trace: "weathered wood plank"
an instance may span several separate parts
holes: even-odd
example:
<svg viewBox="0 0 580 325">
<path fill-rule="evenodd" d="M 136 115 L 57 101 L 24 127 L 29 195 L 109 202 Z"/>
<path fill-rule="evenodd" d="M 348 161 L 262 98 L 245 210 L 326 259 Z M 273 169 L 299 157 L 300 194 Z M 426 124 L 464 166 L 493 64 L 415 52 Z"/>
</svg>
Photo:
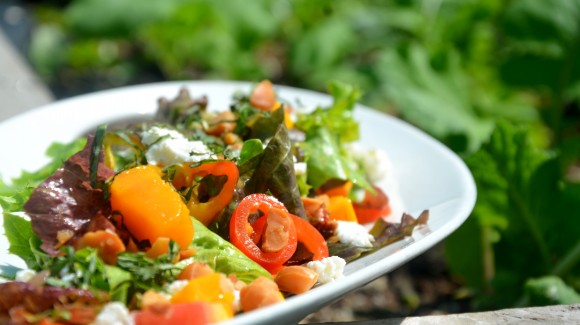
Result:
<svg viewBox="0 0 580 325">
<path fill-rule="evenodd" d="M 8 118 L 28 110 L 48 103 L 53 101 L 53 96 L 44 84 L 32 70 L 28 64 L 15 49 L 0 28 L 0 121 Z"/>
<path fill-rule="evenodd" d="M 433 316 L 413 317 L 363 321 L 347 323 L 324 323 L 324 325 L 344 325 L 348 324 L 355 325 L 433 325 L 437 324 L 456 325 L 470 325 L 475 324 L 479 325 L 512 324 L 516 325 L 533 324 L 580 324 L 580 304 L 572 305 L 561 305 L 542 307 L 508 309 L 486 312 L 470 313 L 447 315 Z"/>
</svg>

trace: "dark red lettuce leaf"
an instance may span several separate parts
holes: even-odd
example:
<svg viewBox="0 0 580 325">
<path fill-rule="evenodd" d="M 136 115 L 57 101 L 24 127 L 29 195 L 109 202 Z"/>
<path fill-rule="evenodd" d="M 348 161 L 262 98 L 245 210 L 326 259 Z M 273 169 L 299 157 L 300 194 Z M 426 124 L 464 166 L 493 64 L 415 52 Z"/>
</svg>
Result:
<svg viewBox="0 0 580 325">
<path fill-rule="evenodd" d="M 19 282 L 13 281 L 0 284 L 0 290 L 2 293 L 0 296 L 0 314 L 6 314 L 13 308 L 19 306 L 23 306 L 26 311 L 35 314 L 51 309 L 56 305 L 64 305 L 77 302 L 87 304 L 96 304 L 103 303 L 109 300 L 108 294 L 102 292 L 96 293 L 92 291 L 74 288 L 65 288 L 49 286 L 41 286 L 25 282 Z"/>
<path fill-rule="evenodd" d="M 414 228 L 419 225 L 426 225 L 429 217 L 429 210 L 425 210 L 416 218 L 404 212 L 400 223 L 394 223 L 386 222 L 384 219 L 380 218 L 376 221 L 373 227 L 368 233 L 372 234 L 375 238 L 374 246 L 378 247 L 382 247 L 405 238 L 412 235 Z"/>
<path fill-rule="evenodd" d="M 105 197 L 102 189 L 92 187 L 90 183 L 90 155 L 94 137 L 89 136 L 85 148 L 70 158 L 57 170 L 33 191 L 28 201 L 24 206 L 24 210 L 31 219 L 32 228 L 36 234 L 42 241 L 41 249 L 52 255 L 56 255 L 61 244 L 57 238 L 59 231 L 66 231 L 73 235 L 78 233 L 84 227 L 89 224 L 92 219 L 99 215 L 106 217 L 110 215 L 110 206 Z M 105 166 L 102 162 L 101 156 L 96 179 L 102 183 L 114 175 L 114 171 Z"/>
<path fill-rule="evenodd" d="M 349 262 L 361 256 L 375 251 L 381 248 L 403 239 L 412 235 L 414 229 L 418 226 L 427 224 L 429 216 L 429 211 L 425 210 L 415 219 L 411 214 L 404 213 L 400 223 L 394 223 L 388 222 L 381 218 L 377 219 L 373 227 L 369 232 L 375 239 L 372 247 L 359 247 L 337 242 L 328 242 L 330 255 L 338 256 Z"/>
</svg>

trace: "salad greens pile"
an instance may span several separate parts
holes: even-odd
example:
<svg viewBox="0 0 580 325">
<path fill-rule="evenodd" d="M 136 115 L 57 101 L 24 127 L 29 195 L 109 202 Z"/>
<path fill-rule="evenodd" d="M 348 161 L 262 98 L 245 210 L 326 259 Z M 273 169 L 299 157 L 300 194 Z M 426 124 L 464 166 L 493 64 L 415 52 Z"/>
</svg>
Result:
<svg viewBox="0 0 580 325">
<path fill-rule="evenodd" d="M 46 153 L 54 160 L 36 173 L 25 172 L 10 184 L 0 183 L 0 200 L 10 252 L 22 258 L 29 269 L 36 272 L 30 280 L 19 280 L 15 268 L 0 268 L 0 276 L 16 281 L 7 283 L 14 298 L 0 292 L 0 300 L 7 302 L 0 310 L 0 319 L 13 318 L 16 308 L 30 324 L 51 319 L 73 321 L 60 314 L 60 309 L 70 312 L 79 305 L 56 301 L 53 309 L 32 309 L 19 306 L 29 299 L 59 295 L 52 289 L 59 288 L 73 297 L 97 301 L 97 305 L 112 301 L 121 302 L 138 317 L 168 309 L 169 298 L 164 298 L 166 308 L 154 307 L 145 303 L 185 276 L 184 272 L 195 263 L 200 263 L 216 274 L 232 277 L 231 287 L 241 283 L 250 286 L 264 279 L 271 282 L 288 267 L 305 267 L 308 262 L 324 264 L 329 257 L 349 261 L 411 235 L 414 228 L 428 222 L 427 210 L 416 219 L 406 213 L 398 225 L 381 219 L 391 211 L 388 199 L 382 189 L 373 185 L 362 165 L 343 146 L 358 139 L 358 124 L 353 117 L 353 111 L 360 94 L 358 88 L 337 82 L 329 83 L 329 90 L 335 101 L 328 107 L 319 107 L 305 114 L 277 97 L 270 81 L 261 81 L 247 94 L 237 92 L 229 111 L 211 112 L 206 110 L 207 98 L 193 99 L 184 88 L 174 100 L 162 99 L 154 119 L 135 122 L 123 128 L 108 131 L 103 124 L 93 133 L 68 145 L 54 144 Z M 339 222 L 348 222 L 349 228 L 358 227 L 368 244 L 342 239 L 338 229 Z M 232 302 L 221 301 L 226 314 L 246 311 L 241 288 L 241 307 L 232 307 Z M 359 224 L 375 222 L 370 234 Z M 276 300 L 283 299 L 280 291 L 297 294 L 279 287 Z M 303 164 L 306 170 L 298 174 L 296 164 Z M 229 291 L 219 295 L 221 300 L 230 295 Z M 339 278 L 342 273 L 326 275 Z M 323 272 L 335 267 L 325 266 Z"/>
</svg>

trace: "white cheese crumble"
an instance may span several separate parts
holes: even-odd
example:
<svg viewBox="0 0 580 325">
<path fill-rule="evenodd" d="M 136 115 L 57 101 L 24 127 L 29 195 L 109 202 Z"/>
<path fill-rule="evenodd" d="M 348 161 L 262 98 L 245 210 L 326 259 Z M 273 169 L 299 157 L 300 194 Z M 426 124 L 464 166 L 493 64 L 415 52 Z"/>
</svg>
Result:
<svg viewBox="0 0 580 325">
<path fill-rule="evenodd" d="M 15 276 L 15 280 L 21 282 L 27 282 L 31 280 L 37 273 L 33 270 L 28 269 L 24 269 L 17 272 Z"/>
<path fill-rule="evenodd" d="M 348 144 L 347 151 L 350 156 L 364 171 L 369 181 L 383 190 L 388 197 L 391 210 L 391 212 L 385 219 L 391 222 L 400 222 L 402 214 L 406 209 L 399 191 L 397 176 L 393 164 L 384 150 L 379 148 L 369 149 L 358 143 Z M 364 190 L 358 193 L 357 199 L 362 200 L 364 196 Z"/>
<path fill-rule="evenodd" d="M 355 222 L 337 221 L 337 226 L 334 234 L 335 234 L 340 242 L 346 244 L 359 247 L 372 247 L 373 245 L 374 237 L 368 233 L 367 229 L 363 226 Z"/>
<path fill-rule="evenodd" d="M 392 164 L 385 151 L 377 148 L 366 149 L 358 145 L 349 145 L 349 151 L 354 159 L 360 164 L 369 180 L 374 183 L 379 182 L 392 173 Z"/>
<path fill-rule="evenodd" d="M 175 295 L 177 293 L 183 289 L 189 282 L 188 280 L 177 280 L 173 282 L 165 287 L 165 292 L 166 292 L 171 296 Z"/>
<path fill-rule="evenodd" d="M 307 166 L 306 162 L 295 162 L 294 165 L 295 174 L 298 176 L 298 175 L 302 175 L 306 174 L 307 170 Z"/>
<path fill-rule="evenodd" d="M 177 164 L 185 162 L 196 162 L 207 159 L 215 159 L 216 157 L 208 147 L 201 141 L 190 141 L 177 131 L 158 127 L 153 127 L 148 130 L 141 133 L 142 142 L 149 147 L 146 153 L 146 158 L 149 164 L 166 166 L 173 164 Z"/>
<path fill-rule="evenodd" d="M 323 284 L 335 281 L 343 277 L 344 275 L 344 268 L 346 264 L 345 260 L 337 256 L 331 256 L 318 261 L 312 261 L 305 264 L 306 267 L 315 271 L 318 275 L 318 282 Z"/>
<path fill-rule="evenodd" d="M 234 289 L 233 293 L 234 297 L 234 301 L 232 303 L 232 307 L 234 311 L 234 312 L 239 311 L 243 310 L 242 309 L 241 305 L 240 290 Z"/>
<path fill-rule="evenodd" d="M 175 130 L 168 129 L 154 126 L 149 129 L 141 133 L 141 142 L 147 146 L 150 146 L 156 142 L 163 137 L 171 138 L 175 139 L 184 138 L 184 136 L 179 132 Z"/>
<path fill-rule="evenodd" d="M 134 321 L 129 311 L 124 304 L 117 302 L 112 302 L 107 304 L 106 304 L 99 314 L 97 316 L 95 320 L 91 325 L 133 325 Z"/>
</svg>

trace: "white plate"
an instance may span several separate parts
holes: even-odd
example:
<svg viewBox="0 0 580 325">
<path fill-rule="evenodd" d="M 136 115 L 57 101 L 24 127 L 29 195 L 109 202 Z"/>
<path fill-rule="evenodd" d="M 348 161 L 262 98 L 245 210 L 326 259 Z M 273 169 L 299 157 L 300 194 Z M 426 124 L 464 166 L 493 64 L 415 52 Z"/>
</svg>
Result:
<svg viewBox="0 0 580 325">
<path fill-rule="evenodd" d="M 304 294 L 289 298 L 286 302 L 239 316 L 227 324 L 293 324 L 350 291 L 358 288 L 408 261 L 441 241 L 461 225 L 472 211 L 476 198 L 476 190 L 472 176 L 460 158 L 443 145 L 421 131 L 400 120 L 358 105 L 355 116 L 360 121 L 361 141 L 364 146 L 384 149 L 390 157 L 397 182 L 401 203 L 406 211 L 416 216 L 424 209 L 430 209 L 429 228 L 432 232 L 417 240 L 406 240 L 387 247 L 347 265 L 345 277 L 335 283 L 318 287 Z M 174 98 L 181 87 L 187 87 L 193 96 L 208 95 L 211 109 L 228 109 L 232 94 L 238 90 L 249 91 L 252 83 L 213 81 L 191 81 L 187 82 L 170 82 L 128 87 L 75 97 L 38 108 L 0 123 L 0 135 L 3 159 L 0 159 L 0 176 L 6 180 L 19 175 L 21 170 L 34 171 L 49 161 L 43 154 L 52 141 L 69 142 L 96 125 L 136 115 L 149 115 L 156 111 L 158 97 Z M 290 101 L 297 100 L 306 107 L 331 104 L 331 98 L 324 94 L 288 87 L 276 86 L 279 96 Z M 6 243 L 4 237 L 0 244 L 0 263 L 11 263 L 6 254 Z"/>
</svg>

